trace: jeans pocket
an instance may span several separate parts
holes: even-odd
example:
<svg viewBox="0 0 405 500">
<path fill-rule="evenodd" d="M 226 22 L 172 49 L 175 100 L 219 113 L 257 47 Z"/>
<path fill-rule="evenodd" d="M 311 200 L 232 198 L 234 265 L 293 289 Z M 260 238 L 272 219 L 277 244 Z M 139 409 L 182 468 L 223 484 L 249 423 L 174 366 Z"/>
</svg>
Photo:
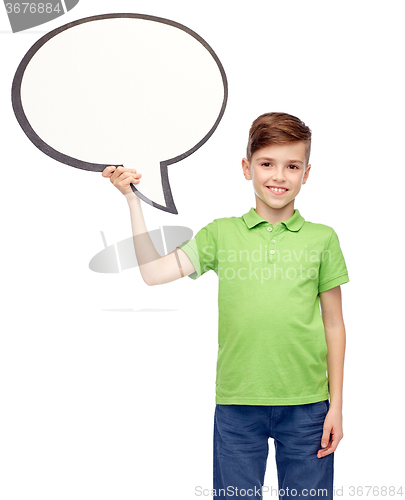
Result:
<svg viewBox="0 0 405 500">
<path fill-rule="evenodd" d="M 327 413 L 329 409 L 328 402 L 328 400 L 326 400 L 317 402 L 311 404 L 311 411 L 313 416 L 326 416 Z"/>
</svg>

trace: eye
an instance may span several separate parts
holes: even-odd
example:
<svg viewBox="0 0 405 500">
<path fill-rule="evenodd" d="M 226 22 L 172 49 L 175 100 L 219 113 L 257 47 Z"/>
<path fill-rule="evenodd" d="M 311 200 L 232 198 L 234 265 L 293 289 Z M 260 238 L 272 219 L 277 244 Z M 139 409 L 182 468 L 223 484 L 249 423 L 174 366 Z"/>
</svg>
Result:
<svg viewBox="0 0 405 500">
<path fill-rule="evenodd" d="M 271 163 L 269 162 L 265 162 L 260 165 L 267 167 L 271 165 Z"/>
<path fill-rule="evenodd" d="M 292 169 L 298 169 L 299 167 L 295 165 L 291 165 L 289 166 L 294 168 Z"/>
</svg>

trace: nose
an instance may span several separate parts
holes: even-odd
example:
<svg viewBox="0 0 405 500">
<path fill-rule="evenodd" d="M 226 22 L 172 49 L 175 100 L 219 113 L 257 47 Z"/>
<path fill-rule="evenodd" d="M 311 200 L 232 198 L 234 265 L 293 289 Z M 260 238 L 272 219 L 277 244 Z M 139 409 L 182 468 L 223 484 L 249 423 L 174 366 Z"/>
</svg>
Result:
<svg viewBox="0 0 405 500">
<path fill-rule="evenodd" d="M 285 174 L 283 169 L 282 166 L 281 166 L 274 168 L 272 172 L 272 180 L 276 182 L 280 182 L 285 181 Z"/>
</svg>

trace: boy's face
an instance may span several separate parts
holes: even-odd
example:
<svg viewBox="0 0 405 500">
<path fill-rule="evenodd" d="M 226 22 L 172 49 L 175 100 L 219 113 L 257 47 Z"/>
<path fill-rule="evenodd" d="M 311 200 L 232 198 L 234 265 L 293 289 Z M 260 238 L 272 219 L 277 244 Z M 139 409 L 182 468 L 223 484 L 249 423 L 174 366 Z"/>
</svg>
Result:
<svg viewBox="0 0 405 500">
<path fill-rule="evenodd" d="M 309 164 L 305 169 L 306 149 L 305 141 L 297 141 L 293 143 L 284 145 L 273 145 L 260 149 L 253 154 L 250 163 L 245 157 L 242 161 L 242 166 L 244 175 L 247 180 L 252 180 L 256 198 L 257 205 L 264 204 L 274 209 L 280 209 L 290 204 L 294 205 L 294 200 L 300 191 L 302 184 L 306 183 L 311 166 Z M 270 189 L 272 186 L 283 189 L 279 190 Z"/>
</svg>

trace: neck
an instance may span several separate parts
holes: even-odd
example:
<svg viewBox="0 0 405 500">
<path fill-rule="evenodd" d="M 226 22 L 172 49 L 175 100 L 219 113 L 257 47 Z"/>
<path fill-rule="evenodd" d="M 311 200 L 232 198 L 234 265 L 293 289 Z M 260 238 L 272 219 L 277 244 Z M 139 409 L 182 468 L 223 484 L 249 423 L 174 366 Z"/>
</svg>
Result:
<svg viewBox="0 0 405 500">
<path fill-rule="evenodd" d="M 287 220 L 294 215 L 294 200 L 293 200 L 285 206 L 279 209 L 273 208 L 268 205 L 258 198 L 256 198 L 256 205 L 255 212 L 270 223 L 274 225 L 278 222 L 282 222 Z"/>
</svg>

